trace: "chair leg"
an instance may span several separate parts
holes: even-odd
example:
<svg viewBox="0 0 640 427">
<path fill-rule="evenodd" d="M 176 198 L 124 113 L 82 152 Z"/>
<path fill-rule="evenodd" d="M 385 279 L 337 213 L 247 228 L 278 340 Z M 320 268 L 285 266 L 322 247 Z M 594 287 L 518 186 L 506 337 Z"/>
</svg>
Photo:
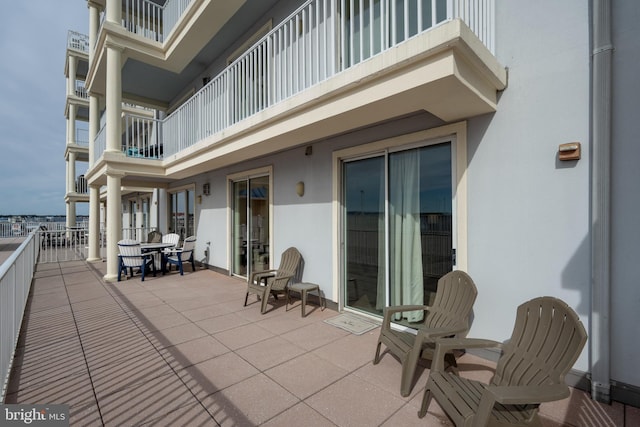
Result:
<svg viewBox="0 0 640 427">
<path fill-rule="evenodd" d="M 247 304 L 248 298 L 249 293 L 248 290 L 245 297 L 244 306 L 248 305 Z"/>
<path fill-rule="evenodd" d="M 380 354 L 381 346 L 382 342 L 379 340 L 378 341 L 374 358 L 373 363 L 374 365 L 379 363 L 380 359 Z"/>
<path fill-rule="evenodd" d="M 267 305 L 268 299 L 270 292 L 270 286 L 267 286 L 265 290 L 263 292 L 261 304 L 261 313 L 263 314 L 265 313 L 267 309 Z"/>
<path fill-rule="evenodd" d="M 418 418 L 422 418 L 426 415 L 428 407 L 430 403 L 431 397 L 431 393 L 429 388 L 429 382 L 428 382 L 424 392 L 421 407 L 418 413 Z"/>
</svg>

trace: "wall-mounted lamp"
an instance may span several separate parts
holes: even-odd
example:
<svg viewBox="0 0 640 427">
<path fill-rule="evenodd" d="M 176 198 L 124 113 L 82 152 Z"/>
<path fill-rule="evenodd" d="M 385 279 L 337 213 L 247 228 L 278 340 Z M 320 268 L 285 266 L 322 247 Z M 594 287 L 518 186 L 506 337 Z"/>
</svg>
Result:
<svg viewBox="0 0 640 427">
<path fill-rule="evenodd" d="M 299 197 L 301 197 L 304 195 L 305 189 L 304 182 L 301 181 L 296 184 L 296 192 Z"/>
<path fill-rule="evenodd" d="M 210 185 L 209 183 L 205 183 L 204 185 L 203 183 L 203 193 L 205 196 L 209 196 L 210 194 Z"/>
<path fill-rule="evenodd" d="M 575 160 L 579 160 L 581 156 L 581 146 L 580 142 L 573 142 L 569 143 L 561 144 L 560 143 L 558 151 L 558 159 L 562 161 Z"/>
<path fill-rule="evenodd" d="M 198 204 L 201 204 L 202 202 L 202 195 L 198 195 L 196 198 Z"/>
</svg>

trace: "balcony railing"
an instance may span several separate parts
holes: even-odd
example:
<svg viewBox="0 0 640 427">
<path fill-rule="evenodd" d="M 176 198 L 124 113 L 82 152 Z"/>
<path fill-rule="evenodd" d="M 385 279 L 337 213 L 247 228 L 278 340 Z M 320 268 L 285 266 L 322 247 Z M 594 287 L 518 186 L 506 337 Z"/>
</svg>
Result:
<svg viewBox="0 0 640 427">
<path fill-rule="evenodd" d="M 248 117 L 274 105 L 319 83 L 354 65 L 397 45 L 443 22 L 460 17 L 465 20 L 489 49 L 493 49 L 494 0 L 309 0 L 288 18 L 276 27 L 163 121 L 149 121 L 136 132 L 127 135 L 123 147 L 125 153 L 139 157 L 160 158 L 178 153 L 210 135 L 215 134 Z M 99 157 L 104 149 L 104 140 L 96 139 L 96 156 Z M 149 145 L 137 143 L 145 129 L 154 133 L 145 137 Z M 175 0 L 169 0 L 165 8 L 169 7 Z M 146 0 L 127 0 L 127 2 L 142 2 Z M 179 0 L 186 5 L 191 0 Z M 137 150 L 127 151 L 136 146 Z"/>
<path fill-rule="evenodd" d="M 85 81 L 81 80 L 76 80 L 75 85 L 75 95 L 80 98 L 87 99 L 88 99 L 88 94 L 85 85 Z"/>
<path fill-rule="evenodd" d="M 154 41 L 163 42 L 177 23 L 182 14 L 193 0 L 168 0 L 163 7 L 149 0 L 125 0 L 123 3 L 123 16 L 122 25 L 129 31 L 143 36 Z"/>
<path fill-rule="evenodd" d="M 8 380 L 13 362 L 13 358 L 32 281 L 40 247 L 36 231 L 32 231 L 18 248 L 5 262 L 0 264 L 0 401 L 4 402 L 6 396 Z"/>
<path fill-rule="evenodd" d="M 89 52 L 89 40 L 88 36 L 74 31 L 68 30 L 68 41 L 67 45 L 69 49 L 72 49 L 87 53 Z"/>
</svg>

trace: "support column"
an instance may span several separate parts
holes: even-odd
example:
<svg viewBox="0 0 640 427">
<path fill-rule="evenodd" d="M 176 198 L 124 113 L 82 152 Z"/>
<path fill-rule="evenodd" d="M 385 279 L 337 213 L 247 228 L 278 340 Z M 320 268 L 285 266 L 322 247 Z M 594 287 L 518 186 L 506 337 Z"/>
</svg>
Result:
<svg viewBox="0 0 640 427">
<path fill-rule="evenodd" d="M 77 57 L 69 56 L 68 61 L 68 66 L 67 89 L 67 95 L 69 96 L 75 94 L 75 87 L 77 76 Z"/>
<path fill-rule="evenodd" d="M 90 186 L 89 191 L 90 198 L 89 211 L 89 252 L 87 261 L 90 262 L 101 261 L 100 246 L 100 188 L 97 186 Z"/>
<path fill-rule="evenodd" d="M 76 171 L 75 167 L 76 159 L 76 152 L 69 152 L 68 156 L 67 169 L 67 194 L 76 192 L 75 183 L 75 177 Z M 76 225 L 76 203 L 73 199 L 67 203 L 67 212 L 66 223 L 67 227 L 72 227 Z"/>
<path fill-rule="evenodd" d="M 67 135 L 68 139 L 67 141 L 67 145 L 76 143 L 76 126 L 77 106 L 74 104 L 70 104 L 68 113 L 69 117 L 67 122 L 68 130 Z"/>
<path fill-rule="evenodd" d="M 94 52 L 99 29 L 100 25 L 100 6 L 90 0 L 87 3 L 89 10 L 89 64 L 93 63 Z"/>
<path fill-rule="evenodd" d="M 121 239 L 122 231 L 121 193 L 121 184 L 122 174 L 111 172 L 107 172 L 107 202 L 106 235 L 106 247 L 107 269 L 104 278 L 107 281 L 112 282 L 117 280 L 118 266 L 118 249 L 117 242 Z"/>
<path fill-rule="evenodd" d="M 122 105 L 122 78 L 121 74 L 122 62 L 122 51 L 120 47 L 107 44 L 106 94 L 106 151 L 111 152 L 121 152 L 121 145 L 122 127 L 121 123 Z"/>
<path fill-rule="evenodd" d="M 99 131 L 100 122 L 99 101 L 98 97 L 91 95 L 89 97 L 89 153 L 88 166 L 89 170 L 92 168 L 95 162 L 96 153 L 95 146 L 95 140 Z"/>
</svg>

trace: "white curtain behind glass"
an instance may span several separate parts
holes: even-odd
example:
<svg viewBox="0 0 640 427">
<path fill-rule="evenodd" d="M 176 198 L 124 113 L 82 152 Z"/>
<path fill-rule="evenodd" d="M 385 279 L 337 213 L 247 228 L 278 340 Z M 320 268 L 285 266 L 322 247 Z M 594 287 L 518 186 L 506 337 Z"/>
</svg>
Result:
<svg viewBox="0 0 640 427">
<path fill-rule="evenodd" d="M 392 154 L 389 159 L 390 163 L 389 170 L 389 222 L 391 305 L 423 305 L 424 299 L 422 257 L 420 225 L 420 159 L 418 150 L 410 150 Z M 411 323 L 422 320 L 423 312 L 418 311 L 403 313 Z"/>
</svg>

